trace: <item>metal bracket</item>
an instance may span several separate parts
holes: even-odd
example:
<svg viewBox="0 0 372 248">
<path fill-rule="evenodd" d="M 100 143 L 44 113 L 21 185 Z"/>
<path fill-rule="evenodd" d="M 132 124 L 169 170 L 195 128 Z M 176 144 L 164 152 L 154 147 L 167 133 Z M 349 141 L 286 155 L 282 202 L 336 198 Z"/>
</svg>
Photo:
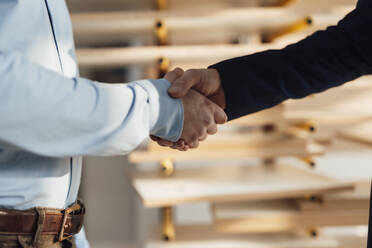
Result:
<svg viewBox="0 0 372 248">
<path fill-rule="evenodd" d="M 167 72 L 169 71 L 170 61 L 168 58 L 165 58 L 163 57 L 158 60 L 158 77 L 160 78 L 164 77 Z"/>
<path fill-rule="evenodd" d="M 164 240 L 167 241 L 174 241 L 176 237 L 175 232 L 175 230 L 173 220 L 173 211 L 172 207 L 166 207 L 162 208 L 162 235 Z"/>
<path fill-rule="evenodd" d="M 313 121 L 309 120 L 311 121 L 301 122 L 303 123 L 294 124 L 294 127 L 298 128 L 298 129 L 306 131 L 312 133 L 316 132 L 319 128 L 318 124 L 314 121 Z"/>
<path fill-rule="evenodd" d="M 155 34 L 157 42 L 158 45 L 163 46 L 167 45 L 168 41 L 168 29 L 166 24 L 164 20 L 157 20 L 155 23 Z"/>
<path fill-rule="evenodd" d="M 309 195 L 305 197 L 305 201 L 306 200 L 310 202 L 321 204 L 323 204 L 324 200 L 322 196 L 313 195 Z"/>
<path fill-rule="evenodd" d="M 173 214 L 172 207 L 168 206 L 170 207 L 165 207 L 161 209 L 162 227 L 162 236 L 165 241 L 171 241 L 175 240 L 175 231 L 173 219 Z M 173 175 L 175 170 L 174 165 L 174 161 L 171 159 L 167 158 L 160 161 L 159 166 L 161 175 L 165 177 L 169 177 Z"/>
<path fill-rule="evenodd" d="M 161 159 L 159 166 L 160 164 L 160 172 L 162 176 L 168 177 L 174 174 L 174 163 L 172 159 L 163 159 L 162 161 Z"/>
<path fill-rule="evenodd" d="M 258 4 L 262 7 L 281 7 L 286 6 L 290 4 L 296 0 L 275 0 L 277 1 L 269 0 L 261 0 L 260 4 Z"/>
<path fill-rule="evenodd" d="M 298 159 L 307 164 L 312 168 L 314 168 L 316 165 L 316 163 L 312 157 L 299 157 Z"/>
<path fill-rule="evenodd" d="M 166 9 L 167 5 L 167 1 L 165 0 L 155 0 L 156 9 L 158 10 L 162 10 Z"/>
<path fill-rule="evenodd" d="M 317 228 L 312 228 L 308 229 L 308 231 L 309 235 L 313 238 L 317 238 L 319 236 L 319 232 Z"/>
</svg>

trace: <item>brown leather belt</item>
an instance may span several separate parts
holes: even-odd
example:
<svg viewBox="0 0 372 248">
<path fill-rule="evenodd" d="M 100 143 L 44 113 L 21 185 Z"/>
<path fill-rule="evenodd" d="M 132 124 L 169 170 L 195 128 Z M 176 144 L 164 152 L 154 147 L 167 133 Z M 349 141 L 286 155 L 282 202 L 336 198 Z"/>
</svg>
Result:
<svg viewBox="0 0 372 248">
<path fill-rule="evenodd" d="M 45 211 L 45 217 L 43 220 L 41 234 L 58 235 L 59 237 L 59 242 L 78 233 L 81 229 L 83 225 L 85 210 L 84 206 L 80 203 L 78 203 L 69 208 L 62 210 L 56 209 L 38 208 Z M 21 235 L 33 235 L 37 229 L 40 222 L 39 217 L 39 213 L 36 209 L 24 210 L 25 211 L 20 210 L 0 209 L 0 233 L 12 235 L 12 234 Z"/>
</svg>

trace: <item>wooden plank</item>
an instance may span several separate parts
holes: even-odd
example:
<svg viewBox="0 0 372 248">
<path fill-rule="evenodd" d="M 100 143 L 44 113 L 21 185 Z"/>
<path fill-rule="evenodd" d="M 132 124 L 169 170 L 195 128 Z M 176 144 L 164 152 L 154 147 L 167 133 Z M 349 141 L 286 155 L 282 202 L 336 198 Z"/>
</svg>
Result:
<svg viewBox="0 0 372 248">
<path fill-rule="evenodd" d="M 178 31 L 191 31 L 200 29 L 204 30 L 218 27 L 222 29 L 226 28 L 243 29 L 266 25 L 270 24 L 274 25 L 285 25 L 304 17 L 303 14 L 297 13 L 291 14 L 278 8 L 267 8 L 263 9 L 259 8 L 209 10 L 197 11 L 175 11 L 171 12 L 163 11 L 147 11 L 125 12 L 102 12 L 74 14 L 71 16 L 75 32 L 79 34 L 90 33 L 104 34 L 107 33 L 132 33 L 153 32 L 157 20 L 162 20 L 166 23 L 168 28 L 171 32 Z"/>
<path fill-rule="evenodd" d="M 351 82 L 344 86 L 328 90 L 322 93 L 313 95 L 309 97 L 297 100 L 290 100 L 285 102 L 285 118 L 293 118 L 297 117 L 314 119 L 322 123 L 337 123 L 341 121 L 363 120 L 372 117 L 372 110 L 369 106 L 370 100 L 372 97 L 372 88 L 371 77 L 365 77 L 358 80 Z M 356 87 L 352 87 L 355 83 Z"/>
<path fill-rule="evenodd" d="M 281 125 L 285 122 L 284 113 L 284 107 L 282 104 L 275 107 L 270 108 L 259 112 L 242 117 L 229 122 L 227 123 L 230 125 L 241 125 L 248 126 L 259 125 L 265 125 L 270 124 Z"/>
<path fill-rule="evenodd" d="M 326 10 L 322 9 L 321 13 L 315 13 L 304 8 L 299 7 L 293 8 L 278 8 L 274 7 L 256 8 L 237 8 L 186 10 L 160 11 L 127 11 L 80 13 L 76 13 L 71 16 L 74 30 L 77 35 L 96 34 L 126 34 L 153 33 L 155 24 L 158 20 L 162 20 L 166 23 L 168 30 L 172 33 L 195 32 L 208 30 L 208 32 L 233 32 L 239 34 L 255 31 L 276 29 L 288 26 L 309 15 L 313 15 L 313 27 L 318 29 L 335 24 L 354 8 L 351 4 L 349 7 L 340 9 L 330 8 Z"/>
<path fill-rule="evenodd" d="M 372 120 L 370 119 L 359 123 L 342 129 L 337 132 L 338 136 L 339 137 L 348 140 L 371 147 L 372 145 Z"/>
<path fill-rule="evenodd" d="M 79 65 L 83 67 L 111 67 L 135 64 L 141 64 L 152 65 L 156 64 L 159 58 L 165 57 L 174 62 L 203 61 L 211 64 L 221 60 L 265 50 L 273 46 L 263 45 L 258 46 L 246 45 L 198 45 L 196 46 L 169 46 L 159 47 L 155 46 L 141 47 L 106 48 L 85 48 L 77 49 L 77 54 Z"/>
<path fill-rule="evenodd" d="M 324 146 L 315 143 L 309 142 L 301 145 L 298 141 L 291 143 L 290 149 L 283 144 L 279 143 L 264 147 L 253 147 L 249 149 L 243 148 L 230 149 L 227 147 L 219 146 L 223 149 L 216 149 L 212 150 L 207 148 L 203 149 L 203 144 L 200 145 L 201 148 L 190 150 L 186 152 L 175 150 L 165 147 L 160 147 L 155 151 L 148 151 L 140 150 L 133 152 L 129 155 L 129 160 L 131 163 L 158 162 L 165 158 L 171 159 L 175 161 L 194 161 L 239 159 L 246 158 L 272 158 L 288 156 L 303 157 L 324 155 L 325 150 Z M 300 146 L 292 146 L 297 143 Z"/>
<path fill-rule="evenodd" d="M 154 9 L 155 5 L 154 1 L 142 0 L 127 0 L 123 1 L 111 0 L 107 0 L 103 1 L 99 0 L 66 0 L 70 11 L 74 12 L 79 11 L 93 11 L 97 12 L 100 11 L 142 9 Z M 210 0 L 206 1 L 190 0 L 186 1 L 180 0 L 167 0 L 167 9 L 214 9 L 218 8 L 221 9 L 234 7 L 239 8 L 251 7 L 259 5 L 262 6 L 269 6 L 276 5 L 284 0 Z M 297 0 L 291 1 L 291 5 L 295 5 L 307 8 L 318 10 L 325 9 L 336 6 L 356 4 L 356 0 L 330 0 L 326 1 L 318 0 L 314 0 L 310 1 L 306 0 Z"/>
<path fill-rule="evenodd" d="M 358 226 L 356 227 L 343 227 L 329 228 L 325 228 L 321 230 L 321 234 L 331 238 L 333 238 L 337 241 L 339 245 L 338 248 L 363 248 L 367 247 L 368 227 L 369 226 Z"/>
<path fill-rule="evenodd" d="M 320 0 L 318 4 L 301 3 L 285 8 L 263 8 L 251 7 L 231 8 L 228 4 L 222 8 L 199 8 L 201 4 L 197 4 L 198 8 L 193 7 L 188 9 L 183 8 L 169 11 L 142 11 L 86 12 L 72 14 L 73 27 L 77 44 L 85 46 L 101 44 L 116 44 L 134 38 L 148 44 L 154 44 L 154 25 L 160 19 L 164 20 L 169 31 L 168 37 L 171 44 L 176 45 L 195 44 L 228 43 L 232 41 L 256 35 L 271 33 L 286 29 L 308 16 L 312 16 L 312 24 L 305 29 L 295 30 L 301 32 L 305 31 L 301 39 L 315 31 L 337 23 L 343 16 L 353 8 L 355 3 L 339 2 L 321 7 L 325 3 Z"/>
<path fill-rule="evenodd" d="M 353 191 L 347 192 L 342 192 L 322 195 L 318 201 L 311 201 L 303 199 L 297 201 L 299 208 L 304 211 L 328 210 L 332 210 L 359 209 L 364 209 L 369 210 L 370 198 L 371 181 L 365 181 L 363 182 L 357 182 L 353 183 L 355 187 Z"/>
<path fill-rule="evenodd" d="M 248 149 L 251 150 L 261 150 L 268 151 L 276 149 L 277 150 L 283 148 L 287 149 L 290 154 L 293 150 L 302 148 L 304 153 L 306 153 L 308 145 L 308 139 L 299 138 L 289 135 L 278 132 L 269 133 L 257 132 L 222 132 L 216 135 L 212 135 L 205 141 L 200 144 L 197 150 L 198 152 L 209 151 L 213 150 L 216 152 L 224 151 L 227 153 L 228 150 Z M 149 142 L 147 147 L 148 151 L 153 152 L 157 151 L 162 152 L 169 152 L 169 148 L 165 148 L 160 146 L 154 142 Z"/>
<path fill-rule="evenodd" d="M 132 177 L 132 182 L 135 188 L 142 200 L 145 207 L 157 207 L 168 206 L 190 202 L 207 201 L 215 202 L 226 201 L 236 201 L 253 200 L 276 199 L 304 196 L 308 194 L 319 194 L 341 190 L 352 189 L 353 185 L 349 183 L 345 183 L 336 181 L 327 177 L 322 176 L 310 170 L 302 169 L 287 165 L 272 165 L 268 166 L 260 165 L 254 165 L 250 166 L 230 166 L 210 167 L 187 169 L 176 169 L 175 174 L 168 178 L 162 177 L 158 171 L 143 171 L 134 173 Z"/>
<path fill-rule="evenodd" d="M 215 204 L 213 209 L 215 224 L 218 231 L 225 233 L 251 233 L 272 232 L 295 231 L 301 229 L 307 230 L 327 226 L 344 226 L 367 225 L 369 216 L 369 208 L 353 209 L 343 209 L 321 208 L 317 210 L 301 210 L 295 200 L 283 200 L 281 201 L 266 201 L 235 203 L 223 203 Z"/>
<path fill-rule="evenodd" d="M 334 238 L 322 237 L 315 239 L 305 235 L 285 233 L 286 234 L 249 234 L 239 235 L 219 234 L 215 232 L 213 226 L 197 226 L 180 226 L 176 228 L 176 240 L 172 242 L 167 242 L 160 240 L 161 235 L 159 230 L 155 230 L 152 235 L 152 239 L 146 244 L 146 248 L 338 248 L 338 243 Z"/>
</svg>

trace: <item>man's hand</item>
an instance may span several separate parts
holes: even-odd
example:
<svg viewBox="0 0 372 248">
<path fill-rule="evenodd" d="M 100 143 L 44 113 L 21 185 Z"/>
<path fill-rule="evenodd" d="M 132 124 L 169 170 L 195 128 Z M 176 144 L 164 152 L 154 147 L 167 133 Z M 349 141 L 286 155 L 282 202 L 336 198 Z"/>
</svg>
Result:
<svg viewBox="0 0 372 248">
<path fill-rule="evenodd" d="M 151 137 L 153 140 L 159 143 L 159 145 L 165 146 L 169 146 L 172 148 L 182 150 L 186 150 L 189 148 L 197 148 L 199 144 L 199 141 L 202 141 L 206 139 L 208 135 L 216 134 L 217 130 L 217 124 L 224 124 L 227 119 L 225 112 L 217 105 L 207 98 L 194 90 L 190 89 L 187 93 L 182 99 L 184 110 L 184 121 L 183 130 L 179 141 L 175 143 L 168 141 L 163 140 L 159 138 L 152 136 Z"/>
<path fill-rule="evenodd" d="M 218 71 L 214 69 L 190 69 L 183 73 L 183 69 L 177 68 L 167 73 L 166 77 L 173 79 L 172 84 L 168 91 L 169 95 L 176 98 L 180 98 L 184 97 L 191 88 L 199 92 L 204 95 L 224 109 L 226 108 L 226 104 L 225 95 L 221 84 L 221 80 Z"/>
<path fill-rule="evenodd" d="M 194 90 L 189 90 L 187 94 L 182 98 L 184 109 L 184 126 L 181 138 L 190 148 L 194 148 L 198 147 L 199 141 L 205 140 L 209 134 L 211 135 L 217 133 L 217 124 L 223 124 L 227 121 L 227 117 L 224 111 L 217 105 L 199 93 Z"/>
<path fill-rule="evenodd" d="M 184 108 L 184 125 L 180 140 L 174 143 L 169 141 L 163 140 L 155 136 L 151 136 L 152 139 L 162 146 L 168 146 L 172 148 L 184 151 L 190 148 L 194 148 L 198 147 L 200 141 L 205 140 L 209 134 L 215 134 L 217 131 L 217 124 L 222 124 L 227 121 L 227 117 L 223 109 L 209 99 L 196 91 L 189 88 L 181 91 L 179 96 L 181 96 Z M 177 68 L 165 75 L 165 79 L 171 82 L 175 82 L 184 73 L 182 69 Z"/>
</svg>

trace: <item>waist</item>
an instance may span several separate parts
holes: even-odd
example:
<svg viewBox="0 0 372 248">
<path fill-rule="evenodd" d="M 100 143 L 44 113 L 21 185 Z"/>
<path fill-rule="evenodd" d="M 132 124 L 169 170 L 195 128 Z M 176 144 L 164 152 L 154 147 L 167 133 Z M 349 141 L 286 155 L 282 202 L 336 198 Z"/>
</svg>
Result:
<svg viewBox="0 0 372 248">
<path fill-rule="evenodd" d="M 82 229 L 85 212 L 85 207 L 80 201 L 67 209 L 57 209 L 40 207 L 24 210 L 0 209 L 0 234 L 5 235 L 23 235 L 38 236 L 38 238 L 43 235 L 54 235 L 59 242 L 60 242 L 78 233 Z"/>
<path fill-rule="evenodd" d="M 79 157 L 73 158 L 47 158 L 32 154 L 20 151 L 0 150 L 0 208 L 6 208 L 22 210 L 40 206 L 55 208 L 65 208 L 75 202 L 80 182 L 81 166 L 81 160 Z"/>
</svg>

